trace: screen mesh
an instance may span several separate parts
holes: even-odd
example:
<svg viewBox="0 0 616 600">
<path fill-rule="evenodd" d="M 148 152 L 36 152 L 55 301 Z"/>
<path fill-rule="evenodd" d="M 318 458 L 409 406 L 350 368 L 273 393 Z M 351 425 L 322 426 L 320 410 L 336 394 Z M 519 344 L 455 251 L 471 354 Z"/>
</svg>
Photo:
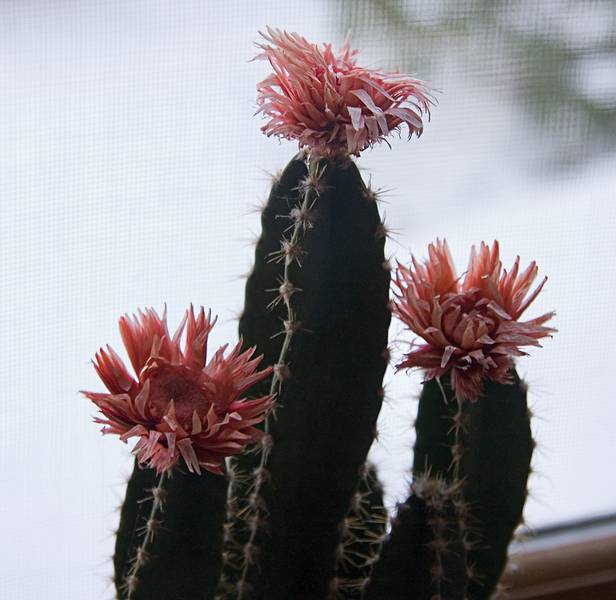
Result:
<svg viewBox="0 0 616 600">
<path fill-rule="evenodd" d="M 471 243 L 499 238 L 507 265 L 520 253 L 523 263 L 535 259 L 550 279 L 532 314 L 556 309 L 558 334 L 518 366 L 529 383 L 538 445 L 526 518 L 533 527 L 612 512 L 616 502 L 613 390 L 611 356 L 616 329 L 612 306 L 616 285 L 611 258 L 616 251 L 616 6 L 613 2 L 365 1 L 210 2 L 21 0 L 0 2 L 0 236 L 3 418 L 0 437 L 3 498 L 0 507 L 4 535 L 0 595 L 24 599 L 112 598 L 110 557 L 124 477 L 132 466 L 128 448 L 113 439 L 100 437 L 90 417 L 95 413 L 76 390 L 101 388 L 88 359 L 105 343 L 121 349 L 116 318 L 141 306 L 167 307 L 174 323 L 190 302 L 212 308 L 221 318 L 213 334 L 213 345 L 236 339 L 235 315 L 244 300 L 242 275 L 250 266 L 260 219 L 253 208 L 267 192 L 267 174 L 285 165 L 296 149 L 292 142 L 278 143 L 261 135 L 255 112 L 255 84 L 267 73 L 264 63 L 250 63 L 258 30 L 268 24 L 299 32 L 311 40 L 340 43 L 348 30 L 364 64 L 416 73 L 440 90 L 431 121 L 420 141 L 395 140 L 365 153 L 358 162 L 375 186 L 388 189 L 382 209 L 394 234 L 386 250 L 404 261 L 410 252 L 423 257 L 430 241 L 446 235 L 460 272 L 464 269 Z M 380 420 L 380 437 L 371 454 L 381 469 L 391 505 L 407 491 L 419 376 L 388 373 L 388 400 Z M 391 339 L 407 339 L 394 325 Z"/>
</svg>

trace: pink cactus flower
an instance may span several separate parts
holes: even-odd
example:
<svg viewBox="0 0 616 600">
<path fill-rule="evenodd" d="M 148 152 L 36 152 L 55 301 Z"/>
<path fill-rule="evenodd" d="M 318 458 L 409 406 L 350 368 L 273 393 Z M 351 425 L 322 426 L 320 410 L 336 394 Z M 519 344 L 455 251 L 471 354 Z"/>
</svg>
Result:
<svg viewBox="0 0 616 600">
<path fill-rule="evenodd" d="M 306 148 L 318 155 L 358 155 L 364 149 L 382 141 L 392 131 L 399 131 L 402 124 L 407 124 L 409 137 L 422 134 L 424 114 L 429 116 L 429 107 L 434 102 L 425 82 L 399 73 L 392 73 L 361 67 L 356 64 L 357 50 L 351 50 L 347 38 L 339 54 L 335 54 L 330 44 L 314 45 L 297 34 L 267 27 L 267 33 L 260 33 L 266 42 L 257 44 L 261 51 L 255 58 L 268 60 L 275 72 L 257 85 L 259 111 L 270 120 L 261 128 L 265 135 L 298 140 L 300 148 Z"/>
<path fill-rule="evenodd" d="M 547 277 L 528 295 L 530 288 L 537 275 L 538 268 L 533 260 L 524 272 L 519 273 L 519 256 L 509 272 L 503 269 L 499 256 L 499 246 L 496 240 L 491 248 L 482 242 L 478 251 L 473 246 L 467 272 L 462 279 L 457 277 L 447 243 L 437 239 L 436 244 L 429 244 L 429 257 L 422 266 L 413 256 L 412 263 L 408 268 L 399 263 L 394 282 L 393 311 L 409 329 L 424 340 L 424 344 L 414 345 L 397 369 L 418 367 L 426 370 L 426 380 L 438 377 L 450 371 L 452 388 L 460 400 L 476 400 L 481 393 L 486 378 L 502 383 L 511 383 L 510 372 L 515 357 L 526 355 L 521 346 L 540 346 L 539 340 L 557 331 L 543 325 L 555 315 L 551 312 L 522 323 L 519 318 L 535 299 L 545 284 Z"/>
<path fill-rule="evenodd" d="M 272 368 L 256 371 L 262 357 L 253 358 L 255 348 L 241 352 L 241 341 L 225 356 L 226 346 L 221 347 L 206 364 L 207 338 L 215 322 L 202 308 L 196 318 L 191 305 L 173 337 L 167 330 L 166 309 L 161 318 L 152 308 L 133 317 L 123 316 L 119 323 L 121 335 L 136 376 L 131 375 L 121 359 L 111 347 L 98 350 L 93 365 L 109 393 L 81 392 L 99 408 L 103 416 L 94 420 L 103 425 L 103 434 L 117 434 L 124 443 L 131 437 L 139 438 L 133 450 L 140 464 L 153 468 L 160 473 L 173 467 L 181 457 L 189 471 L 200 473 L 202 468 L 215 473 L 224 473 L 224 458 L 242 452 L 247 445 L 258 440 L 264 434 L 254 426 L 263 421 L 274 400 L 272 395 L 249 400 L 243 396 L 249 388 L 270 375 Z M 185 329 L 184 349 L 180 342 Z"/>
</svg>

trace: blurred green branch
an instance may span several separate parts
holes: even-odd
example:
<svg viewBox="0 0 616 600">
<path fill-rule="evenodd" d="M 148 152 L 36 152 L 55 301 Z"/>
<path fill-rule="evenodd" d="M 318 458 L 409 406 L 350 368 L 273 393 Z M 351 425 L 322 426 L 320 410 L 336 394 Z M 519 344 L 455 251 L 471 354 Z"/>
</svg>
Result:
<svg viewBox="0 0 616 600">
<path fill-rule="evenodd" d="M 386 40 L 397 61 L 407 70 L 417 70 L 437 84 L 442 80 L 438 70 L 448 69 L 446 61 L 456 58 L 464 76 L 481 80 L 481 85 L 508 93 L 532 119 L 552 139 L 551 157 L 556 163 L 569 164 L 590 158 L 596 154 L 616 149 L 616 95 L 608 89 L 589 89 L 590 70 L 600 62 L 616 64 L 616 3 L 604 1 L 572 2 L 568 0 L 554 0 L 542 3 L 484 0 L 409 1 L 405 0 L 337 0 L 337 14 L 343 31 L 352 30 L 355 39 L 374 41 Z"/>
</svg>

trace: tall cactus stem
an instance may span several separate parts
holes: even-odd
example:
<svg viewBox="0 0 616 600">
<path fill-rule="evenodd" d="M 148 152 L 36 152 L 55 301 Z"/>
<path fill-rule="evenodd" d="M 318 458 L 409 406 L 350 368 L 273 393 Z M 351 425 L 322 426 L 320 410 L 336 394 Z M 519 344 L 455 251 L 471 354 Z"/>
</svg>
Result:
<svg viewBox="0 0 616 600">
<path fill-rule="evenodd" d="M 163 510 L 167 492 L 165 486 L 166 479 L 169 475 L 167 471 L 162 471 L 159 476 L 155 487 L 151 489 L 152 506 L 148 517 L 144 525 L 133 532 L 133 535 L 141 533 L 143 536 L 141 543 L 135 550 L 135 556 L 129 561 L 130 566 L 123 580 L 123 586 L 126 591 L 126 596 L 127 600 L 132 600 L 139 586 L 139 573 L 142 567 L 147 561 L 150 555 L 150 545 L 153 541 L 162 524 L 160 517 Z M 137 521 L 134 526 L 137 527 Z"/>
<path fill-rule="evenodd" d="M 382 269 L 384 240 L 375 237 L 379 221 L 377 206 L 370 199 L 356 164 L 350 159 L 308 157 L 304 154 L 295 157 L 286 167 L 279 182 L 274 185 L 261 217 L 262 233 L 255 252 L 255 265 L 246 285 L 245 308 L 239 326 L 245 344 L 257 346 L 275 370 L 275 376 L 257 390 L 264 395 L 269 387 L 278 393 L 278 402 L 267 423 L 265 456 L 256 452 L 235 457 L 233 463 L 247 480 L 238 482 L 229 497 L 224 566 L 218 591 L 220 599 L 316 600 L 326 597 L 334 577 L 356 597 L 365 580 L 359 543 L 341 543 L 339 525 L 345 518 L 361 477 L 360 468 L 374 439 L 374 427 L 382 401 L 381 387 L 386 361 L 382 353 L 387 344 L 389 274 Z M 336 555 L 345 567 L 337 576 Z M 303 538 L 305 549 L 297 543 Z"/>
<path fill-rule="evenodd" d="M 280 279 L 280 287 L 276 290 L 278 294 L 272 302 L 271 307 L 283 301 L 286 311 L 286 318 L 283 322 L 283 329 L 278 335 L 284 336 L 278 358 L 274 366 L 269 390 L 269 394 L 279 393 L 288 372 L 287 358 L 293 336 L 302 325 L 295 318 L 291 300 L 294 293 L 301 290 L 295 287 L 290 278 L 290 267 L 295 261 L 301 269 L 301 257 L 304 253 L 300 244 L 303 235 L 315 225 L 310 213 L 319 196 L 319 183 L 326 166 L 316 156 L 310 156 L 306 159 L 308 166 L 308 176 L 300 182 L 301 201 L 297 207 L 290 210 L 289 217 L 293 222 L 291 238 L 282 238 L 279 251 L 272 254 L 270 260 L 284 262 L 283 273 Z M 246 580 L 248 570 L 257 558 L 253 551 L 258 530 L 259 514 L 259 506 L 257 502 L 252 517 L 254 526 L 249 527 L 250 533 L 243 551 L 244 559 L 240 577 L 237 586 L 237 600 L 242 600 L 247 589 Z M 267 443 L 262 448 L 258 465 L 254 473 L 263 474 L 266 470 L 267 461 L 272 447 L 270 432 L 270 415 L 264 420 L 264 430 Z M 257 475 L 252 486 L 251 496 L 258 499 L 265 478 Z"/>
</svg>

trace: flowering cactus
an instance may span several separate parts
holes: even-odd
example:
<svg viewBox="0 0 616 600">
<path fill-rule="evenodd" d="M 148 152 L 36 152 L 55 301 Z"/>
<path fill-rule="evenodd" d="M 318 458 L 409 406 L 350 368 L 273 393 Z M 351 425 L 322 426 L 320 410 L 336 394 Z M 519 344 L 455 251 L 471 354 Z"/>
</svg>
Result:
<svg viewBox="0 0 616 600">
<path fill-rule="evenodd" d="M 207 531 L 186 531 L 186 522 L 179 528 L 168 528 L 178 515 L 171 510 L 174 506 L 197 513 L 193 526 L 199 522 L 195 502 L 216 493 L 220 487 L 210 483 L 205 488 L 200 476 L 202 468 L 212 473 L 223 474 L 224 458 L 243 451 L 246 446 L 260 439 L 264 433 L 255 427 L 271 408 L 274 395 L 265 395 L 250 401 L 243 397 L 248 388 L 269 376 L 272 367 L 257 371 L 261 358 L 252 359 L 254 348 L 241 352 L 241 342 L 225 356 L 226 347 L 221 347 L 206 365 L 207 340 L 215 321 L 202 308 L 196 319 L 191 306 L 175 333 L 170 335 L 165 314 L 161 319 L 152 308 L 134 317 L 120 318 L 120 331 L 137 379 L 133 378 L 117 353 L 110 347 L 97 353 L 93 366 L 110 393 L 83 392 L 99 409 L 103 416 L 94 419 L 103 426 L 103 434 L 116 434 L 125 442 L 132 437 L 140 438 L 132 450 L 138 461 L 128 487 L 117 538 L 115 562 L 117 587 L 127 597 L 154 597 L 168 589 L 169 597 L 178 593 L 188 595 L 201 594 L 200 578 L 194 579 L 191 566 L 195 565 L 195 555 L 203 554 L 203 546 L 221 537 L 214 529 L 210 539 L 204 540 Z M 177 576 L 185 574 L 186 582 L 168 581 L 169 570 Z M 162 514 L 165 506 L 173 518 L 164 520 L 167 531 L 163 532 Z M 180 343 L 186 328 L 184 349 Z M 153 470 L 159 475 L 155 483 Z"/>
<path fill-rule="evenodd" d="M 430 246 L 426 264 L 398 265 L 390 304 L 390 269 L 384 255 L 386 231 L 377 208 L 378 193 L 365 184 L 352 158 L 405 127 L 410 137 L 421 134 L 433 100 L 429 88 L 418 79 L 359 66 L 347 40 L 338 54 L 328 44 L 316 45 L 295 34 L 268 28 L 256 58 L 269 61 L 274 72 L 257 86 L 257 105 L 265 119 L 264 134 L 298 141 L 299 152 L 275 180 L 261 216 L 262 232 L 256 247 L 254 268 L 247 279 L 244 310 L 239 323 L 240 343 L 225 356 L 223 347 L 206 366 L 205 353 L 211 318 L 190 311 L 174 337 L 154 311 L 121 320 L 122 336 L 138 379 L 133 379 L 112 350 L 98 352 L 95 365 L 110 394 L 85 393 L 100 408 L 105 432 L 139 439 L 134 449 L 137 460 L 123 507 L 115 554 L 116 586 L 121 599 L 206 600 L 487 600 L 498 582 L 513 531 L 521 519 L 532 448 L 525 386 L 515 371 L 514 360 L 555 330 L 545 326 L 552 313 L 524 322 L 518 321 L 545 284 L 528 293 L 538 271 L 535 263 L 519 274 L 519 259 L 508 273 L 502 269 L 497 243 L 474 250 L 464 279 L 457 276 L 445 241 Z M 412 480 L 407 501 L 399 505 L 390 528 L 376 469 L 366 462 L 383 398 L 382 380 L 389 359 L 388 330 L 392 311 L 424 343 L 411 347 L 397 369 L 421 368 L 426 373 L 418 411 Z M 268 368 L 257 372 L 256 347 Z M 186 325 L 185 348 L 179 341 Z"/>
<path fill-rule="evenodd" d="M 219 598 L 324 598 L 364 584 L 366 569 L 350 577 L 339 573 L 354 559 L 352 550 L 365 527 L 345 529 L 345 520 L 356 497 L 366 457 L 374 438 L 376 421 L 383 398 L 382 381 L 387 362 L 389 274 L 384 257 L 385 230 L 376 206 L 376 194 L 366 186 L 350 156 L 385 139 L 386 135 L 406 124 L 409 135 L 421 133 L 431 100 L 426 85 L 403 75 L 358 67 L 355 53 L 346 42 L 338 55 L 328 45 L 318 46 L 295 34 L 268 29 L 257 58 L 268 60 L 274 72 L 257 86 L 260 111 L 269 120 L 263 127 L 264 134 L 297 140 L 300 150 L 275 183 L 262 216 L 262 235 L 257 245 L 254 270 L 247 281 L 245 310 L 240 321 L 240 332 L 248 344 L 257 345 L 275 371 L 269 392 L 279 390 L 279 407 L 266 424 L 270 439 L 259 455 L 242 455 L 233 465 L 238 482 L 231 486 L 226 544 L 227 550 Z M 351 537 L 342 542 L 340 531 Z"/>
<path fill-rule="evenodd" d="M 429 259 L 422 265 L 412 257 L 411 266 L 397 265 L 393 313 L 426 343 L 413 347 L 397 368 L 424 368 L 426 381 L 420 397 L 413 462 L 414 480 L 408 500 L 401 506 L 365 598 L 428 598 L 488 600 L 505 566 L 508 545 L 521 518 L 527 493 L 526 487 L 533 447 L 526 397 L 526 387 L 514 369 L 514 358 L 525 355 L 520 346 L 539 346 L 538 340 L 556 331 L 543 325 L 554 316 L 552 312 L 526 322 L 517 321 L 543 288 L 546 278 L 528 295 L 538 269 L 534 262 L 520 275 L 518 258 L 509 272 L 503 270 L 497 241 L 490 248 L 482 242 L 478 252 L 472 247 L 470 263 L 462 281 L 458 278 L 445 240 L 429 246 Z M 391 564 L 406 572 L 406 578 L 391 578 Z M 400 556 L 414 558 L 400 566 Z"/>
</svg>

